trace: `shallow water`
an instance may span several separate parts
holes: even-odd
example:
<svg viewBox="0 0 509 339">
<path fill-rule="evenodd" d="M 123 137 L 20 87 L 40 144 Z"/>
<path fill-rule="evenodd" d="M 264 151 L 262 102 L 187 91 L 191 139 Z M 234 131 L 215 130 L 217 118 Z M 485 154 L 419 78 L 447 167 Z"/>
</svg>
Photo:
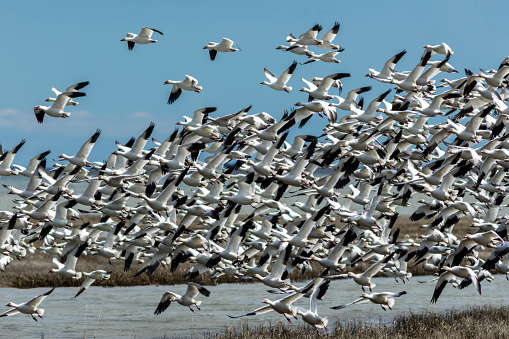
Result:
<svg viewBox="0 0 509 339">
<path fill-rule="evenodd" d="M 264 284 L 225 284 L 207 287 L 211 293 L 209 299 L 201 295 L 196 299 L 202 301 L 201 310 L 193 313 L 187 308 L 173 302 L 168 309 L 157 317 L 154 312 L 163 293 L 168 290 L 181 294 L 185 293 L 186 285 L 166 286 L 147 286 L 106 288 L 92 286 L 77 298 L 73 298 L 79 288 L 57 288 L 41 305 L 45 310 L 44 318 L 35 323 L 30 316 L 21 314 L 0 319 L 0 337 L 19 338 L 71 338 L 149 338 L 200 337 L 205 333 L 213 333 L 222 331 L 228 326 L 239 326 L 244 321 L 267 324 L 278 320 L 287 323 L 282 315 L 272 312 L 258 316 L 230 319 L 227 315 L 239 315 L 247 313 L 265 305 L 260 302 L 265 298 L 275 300 L 283 296 L 267 293 Z M 446 287 L 436 305 L 429 303 L 436 283 L 418 283 L 433 277 L 415 277 L 405 284 L 396 284 L 393 278 L 377 278 L 373 280 L 377 285 L 373 292 L 388 291 L 397 292 L 404 290 L 409 293 L 398 298 L 392 311 L 383 311 L 379 305 L 370 304 L 359 304 L 350 306 L 342 310 L 331 310 L 329 307 L 351 302 L 362 294 L 362 289 L 351 280 L 336 280 L 332 282 L 323 302 L 319 302 L 318 313 L 322 316 L 328 316 L 331 329 L 336 320 L 346 321 L 350 319 L 387 323 L 392 321 L 393 316 L 410 312 L 433 311 L 438 312 L 454 308 L 458 309 L 474 305 L 508 305 L 509 299 L 505 294 L 500 295 L 500 291 L 505 291 L 509 285 L 504 276 L 498 275 L 492 283 L 482 282 L 482 297 L 470 286 L 463 290 L 456 289 L 451 286 Z M 24 289 L 0 288 L 0 305 L 5 305 L 8 301 L 24 302 L 37 295 L 46 292 L 49 288 Z M 308 308 L 309 304 L 308 299 L 300 299 L 294 305 Z M 297 324 L 304 324 L 301 319 L 292 321 Z M 1 307 L 1 312 L 9 308 Z"/>
</svg>

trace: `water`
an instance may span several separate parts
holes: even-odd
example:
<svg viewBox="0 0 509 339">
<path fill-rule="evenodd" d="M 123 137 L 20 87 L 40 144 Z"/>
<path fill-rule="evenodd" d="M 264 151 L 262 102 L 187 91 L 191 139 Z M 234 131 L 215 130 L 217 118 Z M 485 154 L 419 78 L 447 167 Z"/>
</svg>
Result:
<svg viewBox="0 0 509 339">
<path fill-rule="evenodd" d="M 35 323 L 29 315 L 20 314 L 10 317 L 0 318 L 1 338 L 55 338 L 149 338 L 200 337 L 205 333 L 221 332 L 228 326 L 239 327 L 242 322 L 247 321 L 252 324 L 282 321 L 288 324 L 282 315 L 272 312 L 263 315 L 246 317 L 238 319 L 230 319 L 227 315 L 241 315 L 263 306 L 261 302 L 264 298 L 275 300 L 283 296 L 266 293 L 267 288 L 259 282 L 255 284 L 225 284 L 207 287 L 211 293 L 208 298 L 201 295 L 196 299 L 202 301 L 201 310 L 193 313 L 186 307 L 173 302 L 162 315 L 155 316 L 154 312 L 164 292 L 168 290 L 181 294 L 185 293 L 186 285 L 164 286 L 147 286 L 106 288 L 92 286 L 77 298 L 73 298 L 78 288 L 58 288 L 40 304 L 45 310 L 44 318 Z M 429 303 L 436 283 L 418 283 L 433 277 L 413 277 L 405 284 L 396 284 L 392 278 L 373 278 L 376 285 L 374 292 L 390 291 L 397 292 L 405 290 L 409 293 L 397 299 L 392 311 L 383 311 L 380 306 L 370 303 L 353 305 L 341 310 L 331 310 L 330 307 L 354 301 L 362 292 L 361 288 L 350 279 L 332 281 L 323 301 L 318 304 L 318 313 L 329 318 L 329 328 L 332 328 L 336 320 L 346 321 L 350 319 L 387 323 L 391 322 L 394 316 L 411 312 L 432 311 L 439 312 L 453 308 L 457 309 L 475 305 L 508 305 L 509 299 L 499 291 L 505 291 L 509 284 L 504 276 L 498 275 L 492 283 L 482 282 L 482 296 L 478 295 L 473 286 L 458 290 L 449 285 L 444 290 L 437 304 Z M 0 305 L 5 305 L 8 301 L 24 302 L 37 295 L 46 292 L 49 288 L 22 289 L 0 288 Z M 309 300 L 303 298 L 296 302 L 296 306 L 309 307 Z M 296 324 L 306 324 L 300 320 L 292 320 Z M 1 312 L 9 308 L 1 307 Z"/>
</svg>

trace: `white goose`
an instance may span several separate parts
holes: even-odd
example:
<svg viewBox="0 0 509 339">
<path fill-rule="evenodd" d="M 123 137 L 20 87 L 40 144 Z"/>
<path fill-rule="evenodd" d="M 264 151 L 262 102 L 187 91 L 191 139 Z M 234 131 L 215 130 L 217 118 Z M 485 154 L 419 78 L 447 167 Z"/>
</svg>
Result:
<svg viewBox="0 0 509 339">
<path fill-rule="evenodd" d="M 300 89 L 300 91 L 308 93 L 311 101 L 313 98 L 319 100 L 331 100 L 334 96 L 327 93 L 335 80 L 339 80 L 346 77 L 350 77 L 350 73 L 335 73 L 325 77 L 321 82 L 319 86 L 317 86 L 303 78 L 300 79 L 308 86 L 308 88 L 304 87 Z"/>
<path fill-rule="evenodd" d="M 72 114 L 68 112 L 64 112 L 64 108 L 69 100 L 73 98 L 86 96 L 86 94 L 82 92 L 66 92 L 58 95 L 55 101 L 52 105 L 48 107 L 49 106 L 38 105 L 34 107 L 34 112 L 38 123 L 42 124 L 44 119 L 45 115 L 58 118 L 68 118 Z"/>
<path fill-rule="evenodd" d="M 318 40 L 322 42 L 323 43 L 316 46 L 322 49 L 339 49 L 339 45 L 332 44 L 332 41 L 335 39 L 340 28 L 340 23 L 336 22 L 335 22 L 334 26 L 321 37 L 323 38 Z"/>
<path fill-rule="evenodd" d="M 169 98 L 167 103 L 170 104 L 174 103 L 180 96 L 183 90 L 189 91 L 193 91 L 199 93 L 202 91 L 202 86 L 198 86 L 198 80 L 191 76 L 185 74 L 185 79 L 181 81 L 167 80 L 163 84 L 169 84 L 173 85 Z"/>
<path fill-rule="evenodd" d="M 288 93 L 292 90 L 292 87 L 286 85 L 290 79 L 297 66 L 297 62 L 295 60 L 280 76 L 279 78 L 275 77 L 270 71 L 264 68 L 264 73 L 270 82 L 264 81 L 260 83 L 269 87 L 277 91 L 284 91 Z"/>
<path fill-rule="evenodd" d="M 384 311 L 388 308 L 391 310 L 395 302 L 394 298 L 407 294 L 406 290 L 398 293 L 389 292 L 373 293 L 370 294 L 366 293 L 362 293 L 361 297 L 347 304 L 333 307 L 330 309 L 342 309 L 348 306 L 355 304 L 365 303 L 370 301 L 376 304 L 380 304 L 380 305 Z"/>
<path fill-rule="evenodd" d="M 49 295 L 52 293 L 55 288 L 52 289 L 45 293 L 35 297 L 25 303 L 20 304 L 16 304 L 10 301 L 6 306 L 13 308 L 1 314 L 0 313 L 0 317 L 12 316 L 19 313 L 28 314 L 37 322 L 37 318 L 33 315 L 37 315 L 40 319 L 44 313 L 44 309 L 38 308 L 39 304 Z"/>
<path fill-rule="evenodd" d="M 66 160 L 70 163 L 77 166 L 91 166 L 94 164 L 86 159 L 87 158 L 100 135 L 102 130 L 97 129 L 95 133 L 82 145 L 78 152 L 75 156 L 69 156 L 65 154 L 61 154 L 58 156 L 59 160 Z"/>
<path fill-rule="evenodd" d="M 320 334 L 319 328 L 324 328 L 325 334 L 328 330 L 327 325 L 329 320 L 325 317 L 320 317 L 317 312 L 318 300 L 322 300 L 323 297 L 329 287 L 330 281 L 325 281 L 327 282 L 322 283 L 319 287 L 314 289 L 314 290 L 309 298 L 309 309 L 307 310 L 301 307 L 297 307 L 296 313 L 302 316 L 302 319 L 307 323 L 315 327 L 319 336 Z"/>
<path fill-rule="evenodd" d="M 87 277 L 86 278 L 80 287 L 79 291 L 77 293 L 74 298 L 78 296 L 82 293 L 95 282 L 95 280 L 109 280 L 112 272 L 110 271 L 100 270 L 96 270 L 89 273 L 83 271 L 83 275 Z"/>
<path fill-rule="evenodd" d="M 207 49 L 209 50 L 210 58 L 213 62 L 217 54 L 217 52 L 225 53 L 230 52 L 234 52 L 238 50 L 237 48 L 233 48 L 234 43 L 235 42 L 230 39 L 226 38 L 223 37 L 222 41 L 220 43 L 210 42 L 202 49 Z"/>
<path fill-rule="evenodd" d="M 86 82 L 80 82 L 70 86 L 64 91 L 68 93 L 76 92 L 85 87 L 89 85 L 89 81 L 84 81 Z M 72 100 L 72 98 L 71 97 L 66 104 L 66 106 L 71 105 L 75 106 L 79 104 L 78 102 Z M 49 97 L 44 101 L 49 102 L 55 102 L 56 98 Z M 57 89 L 53 87 L 52 90 L 57 96 L 61 94 L 61 92 L 57 90 Z"/>
<path fill-rule="evenodd" d="M 298 39 L 296 38 L 291 34 L 289 34 L 286 39 L 287 41 L 288 42 L 303 45 L 319 45 L 323 44 L 323 41 L 317 39 L 317 34 L 322 30 L 322 26 L 318 24 L 316 24 L 310 29 L 304 33 L 300 35 Z"/>
<path fill-rule="evenodd" d="M 141 30 L 140 34 L 127 33 L 126 37 L 123 38 L 119 41 L 127 41 L 128 49 L 131 50 L 134 48 L 135 43 L 141 44 L 145 44 L 156 43 L 157 41 L 158 40 L 151 39 L 153 32 L 156 32 L 162 35 L 163 35 L 163 33 L 156 29 L 147 27 L 143 27 Z"/>
<path fill-rule="evenodd" d="M 189 282 L 187 288 L 186 293 L 182 296 L 173 292 L 167 291 L 169 292 L 164 293 L 154 313 L 155 315 L 159 315 L 163 312 L 170 306 L 171 302 L 176 301 L 181 305 L 188 306 L 190 310 L 194 313 L 195 312 L 191 307 L 193 304 L 200 311 L 199 305 L 201 305 L 201 301 L 198 301 L 194 299 L 199 293 L 207 297 L 210 295 L 210 291 L 205 288 L 197 283 Z"/>
<path fill-rule="evenodd" d="M 297 308 L 293 306 L 293 303 L 302 298 L 307 291 L 302 291 L 293 293 L 286 297 L 275 301 L 272 301 L 268 299 L 265 299 L 261 302 L 269 305 L 264 306 L 246 314 L 239 316 L 228 316 L 231 318 L 237 318 L 262 314 L 269 312 L 273 310 L 281 314 L 291 323 L 291 321 L 288 316 L 291 316 L 297 319 L 296 315 L 297 313 Z M 312 286 L 308 287 L 311 288 Z"/>
<path fill-rule="evenodd" d="M 15 147 L 13 149 L 3 153 L 0 157 L 0 176 L 5 176 L 16 175 L 19 173 L 19 169 L 15 168 L 11 170 L 11 166 L 15 156 L 17 153 L 25 143 L 25 139 L 21 139 L 23 140 Z"/>
</svg>

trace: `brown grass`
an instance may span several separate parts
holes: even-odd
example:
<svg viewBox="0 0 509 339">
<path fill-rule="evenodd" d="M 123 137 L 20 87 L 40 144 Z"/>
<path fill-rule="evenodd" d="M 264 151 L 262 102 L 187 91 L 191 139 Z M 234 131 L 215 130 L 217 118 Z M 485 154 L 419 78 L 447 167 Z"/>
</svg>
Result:
<svg viewBox="0 0 509 339">
<path fill-rule="evenodd" d="M 81 256 L 77 263 L 77 271 L 88 272 L 99 269 L 113 271 L 110 280 L 94 282 L 96 286 L 129 286 L 159 284 L 169 285 L 187 283 L 184 277 L 192 264 L 183 264 L 174 272 L 170 272 L 169 267 L 160 267 L 151 275 L 143 274 L 137 277 L 133 277 L 141 265 L 134 262 L 129 272 L 123 272 L 124 260 L 112 260 L 111 265 L 107 259 L 98 255 L 93 256 Z M 52 262 L 53 256 L 40 252 L 28 255 L 24 259 L 12 261 L 5 272 L 1 272 L 0 287 L 30 288 L 39 287 L 60 287 L 79 286 L 84 278 L 77 280 L 63 277 L 57 274 L 47 272 L 56 267 Z M 413 222 L 403 216 L 398 219 L 394 228 L 398 227 L 402 230 L 399 239 L 403 241 L 407 235 L 417 241 L 425 232 L 421 222 Z M 248 283 L 253 280 L 238 279 L 230 276 L 223 276 L 206 283 L 206 281 L 210 276 L 206 273 L 193 280 L 196 282 L 211 285 L 223 283 Z M 296 270 L 289 276 L 294 281 L 302 281 L 315 277 L 322 271 L 322 267 L 312 262 L 313 272 L 303 275 Z M 455 227 L 455 234 L 460 238 L 470 231 L 470 220 L 463 218 Z M 420 266 L 412 268 L 409 270 L 414 276 L 431 274 Z M 358 273 L 366 269 L 368 264 L 363 263 L 356 266 L 353 271 Z"/>
<path fill-rule="evenodd" d="M 443 313 L 435 313 L 427 312 L 398 316 L 391 324 L 383 325 L 376 325 L 355 321 L 337 322 L 334 330 L 327 337 L 347 339 L 381 339 L 385 338 L 389 339 L 410 338 L 419 339 L 446 338 L 451 339 L 470 338 L 474 339 L 495 338 L 509 338 L 509 307 L 481 306 L 483 307 L 472 307 L 462 310 L 450 310 Z M 259 338 L 290 339 L 304 339 L 317 337 L 316 331 L 310 326 L 289 326 L 281 322 L 271 323 L 267 325 L 250 325 L 246 322 L 238 328 L 226 328 L 223 333 L 205 334 L 203 338 L 226 339 L 240 338 L 249 339 Z"/>
</svg>

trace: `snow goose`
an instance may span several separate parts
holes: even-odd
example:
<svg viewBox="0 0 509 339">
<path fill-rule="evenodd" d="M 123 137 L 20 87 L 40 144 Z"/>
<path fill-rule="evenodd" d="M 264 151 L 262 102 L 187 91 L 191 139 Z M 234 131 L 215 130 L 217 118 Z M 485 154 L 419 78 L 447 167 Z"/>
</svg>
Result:
<svg viewBox="0 0 509 339">
<path fill-rule="evenodd" d="M 226 38 L 223 37 L 222 41 L 220 43 L 210 42 L 202 49 L 207 49 L 209 50 L 210 58 L 213 62 L 217 54 L 217 52 L 227 53 L 228 52 L 234 52 L 238 50 L 237 48 L 233 48 L 234 43 L 235 42 L 230 39 Z"/>
<path fill-rule="evenodd" d="M 371 282 L 371 278 L 379 272 L 392 258 L 395 254 L 395 252 L 391 253 L 391 254 L 380 260 L 371 266 L 362 273 L 358 274 L 351 272 L 344 274 L 328 276 L 322 277 L 325 279 L 347 278 L 351 277 L 357 284 L 361 285 L 363 292 L 365 286 L 369 288 L 370 291 L 377 285 Z"/>
<path fill-rule="evenodd" d="M 169 292 L 164 293 L 154 313 L 155 315 L 159 315 L 163 312 L 170 306 L 171 302 L 176 301 L 181 305 L 188 306 L 190 310 L 194 313 L 195 312 L 191 307 L 193 304 L 200 311 L 199 305 L 201 305 L 201 301 L 193 299 L 200 293 L 207 297 L 210 295 L 210 291 L 205 288 L 197 283 L 189 282 L 187 286 L 186 293 L 182 296 L 173 292 L 167 291 Z"/>
<path fill-rule="evenodd" d="M 34 315 L 36 315 L 41 318 L 44 313 L 44 309 L 38 308 L 39 304 L 49 295 L 52 293 L 55 288 L 54 288 L 45 293 L 35 297 L 25 303 L 20 304 L 16 304 L 10 301 L 6 306 L 13 308 L 1 314 L 0 313 L 0 317 L 12 316 L 19 313 L 28 314 L 36 321 L 37 321 Z"/>
<path fill-rule="evenodd" d="M 406 290 L 398 293 L 389 292 L 373 293 L 370 294 L 366 293 L 362 293 L 361 297 L 347 304 L 333 307 L 330 309 L 342 309 L 350 305 L 364 303 L 370 301 L 376 304 L 380 304 L 380 305 L 385 312 L 387 306 L 391 311 L 395 302 L 394 298 L 407 294 Z"/>
<path fill-rule="evenodd" d="M 325 77 L 320 83 L 319 86 L 317 86 L 303 78 L 300 79 L 308 86 L 308 88 L 304 87 L 300 89 L 300 91 L 308 93 L 310 98 L 310 102 L 313 98 L 320 100 L 329 100 L 333 98 L 333 95 L 328 94 L 328 91 L 332 85 L 335 80 L 339 80 L 346 77 L 350 77 L 350 73 L 335 73 Z"/>
<path fill-rule="evenodd" d="M 89 81 L 84 81 L 86 82 L 80 82 L 70 86 L 64 91 L 68 93 L 76 92 L 85 87 L 89 85 Z M 67 101 L 66 106 L 71 105 L 75 106 L 79 104 L 78 102 L 74 101 L 71 98 Z M 49 102 L 55 102 L 56 98 L 49 97 L 44 101 Z M 53 87 L 52 90 L 57 96 L 61 94 L 61 92 L 57 90 L 57 89 Z"/>
<path fill-rule="evenodd" d="M 49 106 L 38 105 L 34 107 L 34 112 L 38 123 L 43 123 L 44 117 L 46 115 L 53 117 L 60 118 L 68 118 L 72 114 L 68 112 L 64 112 L 64 108 L 68 101 L 72 98 L 81 97 L 86 96 L 86 94 L 82 92 L 66 92 L 58 95 L 55 101 L 52 105 L 48 107 Z"/>
<path fill-rule="evenodd" d="M 309 120 L 314 113 L 319 113 L 320 116 L 325 115 L 328 119 L 330 123 L 336 123 L 337 118 L 337 114 L 335 109 L 333 105 L 329 105 L 327 102 L 320 100 L 314 100 L 316 101 L 302 102 L 298 102 L 294 105 L 299 106 L 303 106 L 295 111 L 295 115 L 293 121 L 297 122 L 301 121 L 299 128 L 303 127 L 305 123 Z"/>
<path fill-rule="evenodd" d="M 143 150 L 155 127 L 155 123 L 151 122 L 148 128 L 137 138 L 132 147 L 128 147 L 123 145 L 118 142 L 115 144 L 121 149 L 113 152 L 114 154 L 121 155 L 129 160 L 133 161 L 137 160 L 143 156 Z"/>
<path fill-rule="evenodd" d="M 79 291 L 77 293 L 74 297 L 75 298 L 81 294 L 82 293 L 96 281 L 94 280 L 106 280 L 110 279 L 111 271 L 100 270 L 96 270 L 89 273 L 83 271 L 83 275 L 87 277 L 86 278 L 80 287 Z"/>
<path fill-rule="evenodd" d="M 263 277 L 257 274 L 252 275 L 254 278 L 262 282 L 264 285 L 282 290 L 290 289 L 297 290 L 297 288 L 289 283 L 289 279 L 287 280 L 283 280 L 282 277 L 289 259 L 293 247 L 286 242 L 281 242 L 279 248 L 279 254 L 278 258 L 274 264 L 269 275 Z"/>
<path fill-rule="evenodd" d="M 408 75 L 404 80 L 397 80 L 393 78 L 390 80 L 388 82 L 396 85 L 398 89 L 408 92 L 417 92 L 419 87 L 416 83 L 417 79 L 421 76 L 427 63 L 431 56 L 432 52 L 427 50 L 422 56 L 420 61 Z"/>
<path fill-rule="evenodd" d="M 16 165 L 12 165 L 15 167 L 20 171 L 19 174 L 31 178 L 39 164 L 50 152 L 50 150 L 48 150 L 37 155 L 31 159 L 30 160 L 28 165 L 26 168 L 22 166 Z"/>
<path fill-rule="evenodd" d="M 157 197 L 153 199 L 149 197 L 143 193 L 138 194 L 137 196 L 145 200 L 148 206 L 155 211 L 159 212 L 163 211 L 170 212 L 173 206 L 169 205 L 168 201 L 172 196 L 175 191 L 184 178 L 189 168 L 185 168 L 176 178 L 169 177 L 163 185 L 164 188 Z"/>
<path fill-rule="evenodd" d="M 141 44 L 145 44 L 156 43 L 157 41 L 158 40 L 151 39 L 153 32 L 156 32 L 162 35 L 163 35 L 163 33 L 153 28 L 146 27 L 142 27 L 140 34 L 127 33 L 126 37 L 123 38 L 119 41 L 126 41 L 128 46 L 128 49 L 131 50 L 134 48 L 135 43 Z"/>
<path fill-rule="evenodd" d="M 76 264 L 79 257 L 81 255 L 88 245 L 86 242 L 78 246 L 70 253 L 69 253 L 65 259 L 65 264 L 61 263 L 58 258 L 53 258 L 53 262 L 58 268 L 51 269 L 49 273 L 56 273 L 63 276 L 68 278 L 79 279 L 82 277 L 82 272 L 76 272 Z"/>
<path fill-rule="evenodd" d="M 12 170 L 11 166 L 15 156 L 17 153 L 25 143 L 26 141 L 25 139 L 21 139 L 23 140 L 15 147 L 11 150 L 4 152 L 0 157 L 0 176 L 5 176 L 16 175 L 19 173 L 19 169 L 14 168 Z"/>
<path fill-rule="evenodd" d="M 445 43 L 441 43 L 443 44 L 435 45 L 425 45 L 424 48 L 425 48 L 433 53 L 443 54 L 445 55 L 450 54 L 448 55 L 453 55 L 454 53 L 450 47 Z"/>
<path fill-rule="evenodd" d="M 332 44 L 332 41 L 335 39 L 340 28 L 340 23 L 336 22 L 335 22 L 334 26 L 321 37 L 323 38 L 318 40 L 322 42 L 322 43 L 316 46 L 322 49 L 333 49 L 335 50 L 339 49 L 339 45 Z"/>
<path fill-rule="evenodd" d="M 210 259 L 206 262 L 205 267 L 211 268 L 218 264 L 222 259 L 233 261 L 239 260 L 240 256 L 239 254 L 243 248 L 239 246 L 246 236 L 249 229 L 255 227 L 251 220 L 235 230 L 230 237 L 226 246 L 224 249 L 214 243 L 212 243 L 217 248 L 212 248 L 211 251 L 213 254 Z"/>
<path fill-rule="evenodd" d="M 183 90 L 189 91 L 193 91 L 199 93 L 202 91 L 202 86 L 198 86 L 198 80 L 191 76 L 185 74 L 185 79 L 181 81 L 167 80 L 163 84 L 169 84 L 173 85 L 169 98 L 167 103 L 170 104 L 174 103 L 180 96 Z"/>
<path fill-rule="evenodd" d="M 287 36 L 286 41 L 292 43 L 303 45 L 319 45 L 323 44 L 323 42 L 317 39 L 317 34 L 322 30 L 322 26 L 318 24 L 316 24 L 310 29 L 304 33 L 300 35 L 298 39 L 294 37 L 291 33 Z"/>
<path fill-rule="evenodd" d="M 277 49 L 285 51 L 289 51 L 297 55 L 307 55 L 310 51 L 308 50 L 306 45 L 294 44 L 296 43 L 290 43 L 290 46 L 281 45 L 275 48 Z"/>
<path fill-rule="evenodd" d="M 489 74 L 479 73 L 478 76 L 483 77 L 486 82 L 489 85 L 496 88 L 504 87 L 505 86 L 504 82 L 506 79 L 509 73 L 509 66 L 508 65 L 501 67 L 495 74 Z"/>
<path fill-rule="evenodd" d="M 323 297 L 328 289 L 331 281 L 326 281 L 318 286 L 314 290 L 309 298 L 309 309 L 307 310 L 301 307 L 297 307 L 296 313 L 302 316 L 302 319 L 307 323 L 315 327 L 317 331 L 318 335 L 320 335 L 319 328 L 324 328 L 325 333 L 329 330 L 327 329 L 328 319 L 325 317 L 320 317 L 317 312 L 318 300 L 323 300 Z"/>
<path fill-rule="evenodd" d="M 284 91 L 288 93 L 292 90 L 292 86 L 285 86 L 290 79 L 297 66 L 297 61 L 295 61 L 279 76 L 281 77 L 277 78 L 268 70 L 264 67 L 264 75 L 268 78 L 269 82 L 267 81 L 263 81 L 260 83 L 269 87 L 277 91 Z"/>
<path fill-rule="evenodd" d="M 451 267 L 445 266 L 441 268 L 445 271 L 440 275 L 435 288 L 431 302 L 432 303 L 436 303 L 443 290 L 449 281 L 455 277 L 464 278 L 470 278 L 479 294 L 481 294 L 481 287 L 477 276 L 473 270 L 469 267 L 461 266 L 455 266 Z"/>
<path fill-rule="evenodd" d="M 271 311 L 275 311 L 281 314 L 291 323 L 289 316 L 293 317 L 297 319 L 296 315 L 297 313 L 297 308 L 292 304 L 304 296 L 307 291 L 306 289 L 302 290 L 303 291 L 293 293 L 283 298 L 273 301 L 265 299 L 261 302 L 268 305 L 264 306 L 246 314 L 238 316 L 228 316 L 231 318 L 237 318 L 256 315 L 264 314 Z M 309 289 L 313 286 L 309 286 L 308 289 Z"/>
<path fill-rule="evenodd" d="M 339 100 L 338 104 L 331 103 L 330 105 L 341 109 L 347 111 L 351 111 L 354 109 L 359 109 L 360 107 L 355 101 L 359 95 L 366 92 L 371 90 L 373 88 L 370 86 L 366 86 L 349 91 L 345 98 L 342 98 L 337 96 L 335 97 Z"/>
<path fill-rule="evenodd" d="M 81 146 L 78 152 L 75 156 L 69 156 L 65 154 L 61 154 L 58 156 L 59 160 L 65 160 L 70 161 L 68 162 L 77 166 L 93 166 L 93 162 L 87 161 L 87 158 L 100 135 L 102 130 L 97 129 L 95 133 Z"/>
<path fill-rule="evenodd" d="M 338 63 L 342 62 L 340 60 L 335 58 L 336 56 L 337 55 L 343 51 L 344 51 L 344 49 L 340 49 L 336 51 L 330 51 L 326 53 L 320 54 L 315 54 L 311 52 L 307 54 L 309 60 L 303 63 L 304 64 L 308 64 L 316 61 L 320 61 L 330 63 Z"/>
<path fill-rule="evenodd" d="M 381 71 L 380 72 L 375 70 L 371 68 L 369 68 L 370 73 L 366 74 L 366 76 L 372 78 L 376 80 L 391 80 L 395 71 L 394 69 L 397 63 L 406 53 L 406 50 L 403 50 L 389 59 L 384 65 Z"/>
</svg>

